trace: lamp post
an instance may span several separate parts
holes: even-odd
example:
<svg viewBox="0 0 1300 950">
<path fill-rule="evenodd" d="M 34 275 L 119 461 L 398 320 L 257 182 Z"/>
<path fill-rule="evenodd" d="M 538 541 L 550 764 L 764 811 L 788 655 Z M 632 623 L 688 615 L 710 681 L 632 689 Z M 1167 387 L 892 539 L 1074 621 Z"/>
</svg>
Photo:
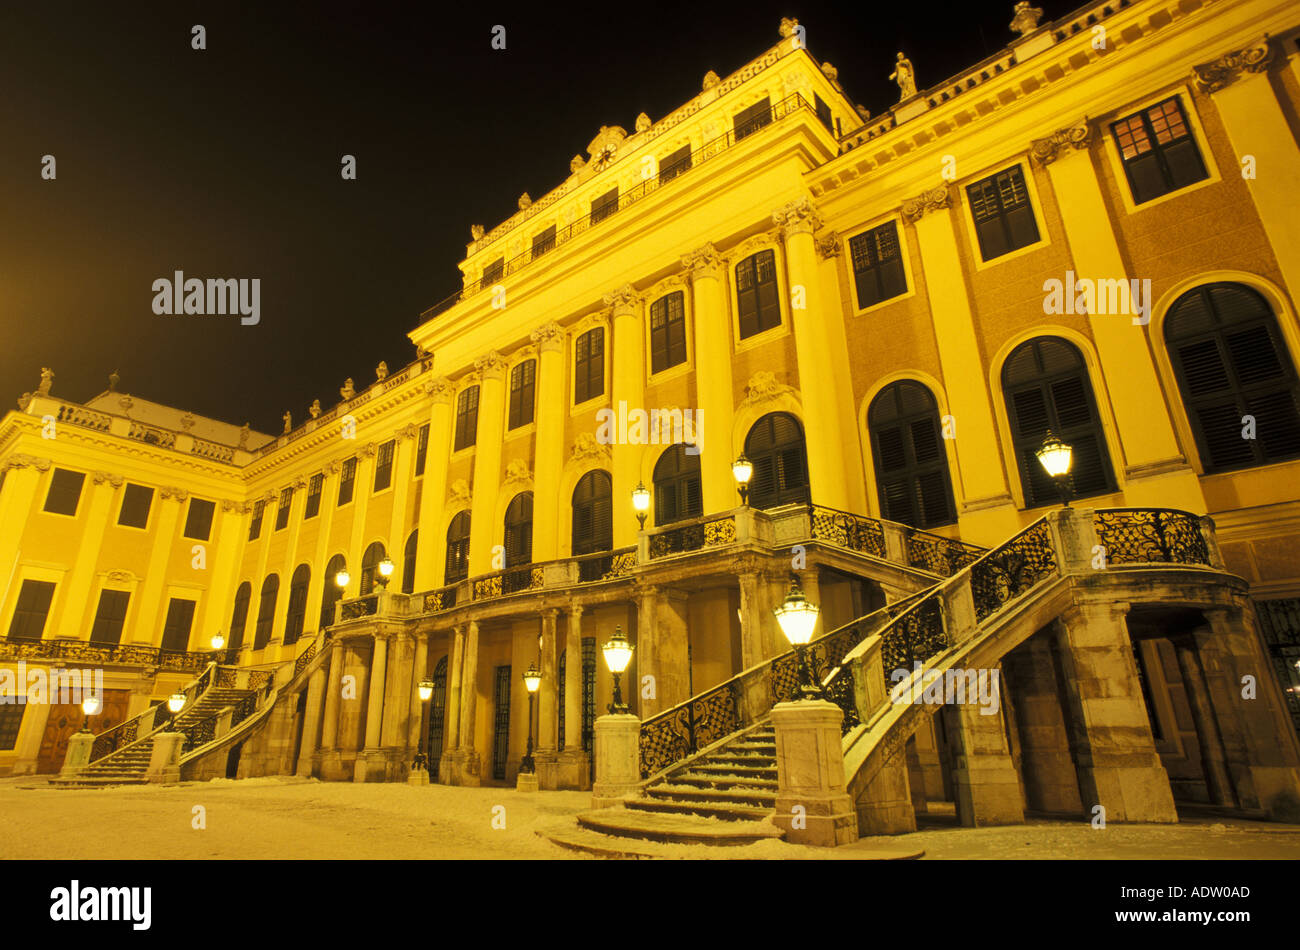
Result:
<svg viewBox="0 0 1300 950">
<path fill-rule="evenodd" d="M 742 506 L 748 506 L 749 483 L 753 473 L 753 465 L 743 453 L 733 462 L 732 467 L 733 476 L 737 483 L 737 488 L 740 495 Z"/>
<path fill-rule="evenodd" d="M 385 556 L 378 564 L 377 569 L 378 576 L 376 582 L 382 589 L 386 589 L 393 573 L 394 573 L 395 566 L 390 557 Z"/>
<path fill-rule="evenodd" d="M 607 708 L 611 714 L 628 714 L 628 706 L 623 703 L 620 684 L 620 677 L 630 663 L 634 648 L 623 634 L 620 626 L 616 627 L 615 634 L 604 646 L 602 651 L 608 668 L 614 676 L 613 701 Z"/>
<path fill-rule="evenodd" d="M 98 697 L 91 695 L 84 698 L 81 705 L 84 716 L 82 727 L 79 731 L 85 733 L 90 733 L 91 731 L 89 724 L 90 717 L 99 713 L 101 706 L 101 702 Z"/>
<path fill-rule="evenodd" d="M 175 724 L 176 716 L 186 704 L 186 697 L 184 693 L 180 692 L 175 692 L 169 697 L 167 704 L 170 715 L 168 723 L 167 730 L 171 731 Z"/>
<path fill-rule="evenodd" d="M 334 578 L 334 582 L 340 591 L 344 591 L 350 582 L 350 574 L 345 566 L 337 572 Z"/>
<path fill-rule="evenodd" d="M 539 688 L 541 680 L 541 674 L 535 661 L 522 676 L 528 693 L 529 706 L 528 711 L 528 725 L 529 729 L 526 752 L 521 761 L 520 773 L 527 774 L 532 774 L 536 772 L 534 757 L 533 709 L 535 696 Z"/>
<path fill-rule="evenodd" d="M 1068 508 L 1071 488 L 1072 447 L 1055 437 L 1049 429 L 1042 445 L 1036 452 L 1036 456 L 1048 474 L 1055 481 L 1064 506 Z"/>
<path fill-rule="evenodd" d="M 639 524 L 639 529 L 644 530 L 645 523 L 650 505 L 650 491 L 644 486 L 643 482 L 639 482 L 637 486 L 632 492 L 632 502 Z"/>
<path fill-rule="evenodd" d="M 423 770 L 427 771 L 427 760 L 426 749 L 428 741 L 428 736 L 427 732 L 429 719 L 427 706 L 424 706 L 424 716 L 425 728 L 421 730 L 420 745 L 412 764 L 412 772 Z M 422 706 L 428 703 L 433 693 L 434 685 L 430 679 L 422 679 L 418 685 L 418 693 Z"/>
<path fill-rule="evenodd" d="M 800 587 L 796 576 L 791 574 L 791 588 L 780 607 L 774 609 L 774 614 L 783 633 L 797 651 L 800 678 L 799 693 L 803 699 L 826 699 L 820 683 L 816 682 L 807 661 L 806 647 L 810 640 L 818 618 L 819 608 L 807 600 Z"/>
</svg>

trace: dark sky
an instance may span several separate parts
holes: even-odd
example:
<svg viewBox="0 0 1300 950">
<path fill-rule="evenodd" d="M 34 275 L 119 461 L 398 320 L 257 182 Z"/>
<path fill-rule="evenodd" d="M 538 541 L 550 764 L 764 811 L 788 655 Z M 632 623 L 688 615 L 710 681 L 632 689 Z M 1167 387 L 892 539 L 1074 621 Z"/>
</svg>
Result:
<svg viewBox="0 0 1300 950">
<path fill-rule="evenodd" d="M 896 50 L 908 52 L 923 89 L 978 61 L 1009 42 L 1012 2 L 815 2 L 811 0 L 621 0 L 600 4 L 470 2 L 456 5 L 310 2 L 16 3 L 0 2 L 0 396 L 6 409 L 38 383 L 42 364 L 55 369 L 54 395 L 82 402 L 106 388 L 108 373 L 119 370 L 125 392 L 274 433 L 286 408 L 301 422 L 313 397 L 332 406 L 345 376 L 367 386 L 381 358 L 395 371 L 415 356 L 405 333 L 417 325 L 420 312 L 456 290 L 471 222 L 491 228 L 513 213 L 521 191 L 537 197 L 559 184 L 602 124 L 631 127 L 642 110 L 655 121 L 696 94 L 709 68 L 724 76 L 777 42 L 781 16 L 798 17 L 813 55 L 835 64 L 848 95 L 878 114 L 898 99 L 889 79 Z M 243 327 L 237 317 L 156 316 L 151 283 L 178 268 L 191 277 L 261 277 L 261 323 Z M 1039 0 L 1048 20 L 1075 10 L 1077 3 Z M 357 181 L 339 176 L 343 154 L 357 156 Z M 41 180 L 41 158 L 56 156 L 57 180 Z M 206 26 L 207 50 L 191 49 L 191 27 Z M 491 29 L 506 26 L 507 50 L 491 49 Z"/>
</svg>

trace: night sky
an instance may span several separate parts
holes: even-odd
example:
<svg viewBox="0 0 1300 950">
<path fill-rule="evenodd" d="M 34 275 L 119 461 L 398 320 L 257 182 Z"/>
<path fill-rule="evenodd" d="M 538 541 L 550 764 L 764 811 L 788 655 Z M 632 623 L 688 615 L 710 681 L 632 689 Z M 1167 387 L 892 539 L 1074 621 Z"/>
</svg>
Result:
<svg viewBox="0 0 1300 950">
<path fill-rule="evenodd" d="M 499 4 L 263 3 L 26 3 L 0 2 L 0 395 L 6 408 L 37 385 L 43 364 L 55 369 L 54 395 L 81 402 L 102 391 L 115 368 L 123 391 L 237 424 L 277 433 L 286 408 L 301 422 L 313 397 L 331 407 L 346 376 L 363 389 L 381 358 L 395 371 L 415 357 L 406 335 L 426 308 L 455 292 L 472 222 L 492 228 L 514 212 L 521 191 L 539 197 L 567 178 L 569 162 L 606 123 L 631 130 L 639 111 L 657 120 L 698 93 L 709 68 L 724 76 L 776 43 L 781 16 L 798 17 L 813 55 L 833 63 L 849 96 L 878 115 L 898 99 L 889 77 L 897 49 L 912 58 L 922 90 L 990 55 L 1011 40 L 1012 2 L 815 2 L 811 0 Z M 261 278 L 261 323 L 243 327 L 237 316 L 156 316 L 151 284 L 178 269 L 193 277 Z M 1078 4 L 1038 0 L 1048 20 L 1066 15 Z M 340 178 L 342 155 L 357 156 L 357 181 Z M 191 49 L 191 27 L 206 26 L 207 50 Z M 41 159 L 55 156 L 57 180 L 41 179 Z M 490 48 L 495 24 L 506 26 L 506 50 Z"/>
</svg>

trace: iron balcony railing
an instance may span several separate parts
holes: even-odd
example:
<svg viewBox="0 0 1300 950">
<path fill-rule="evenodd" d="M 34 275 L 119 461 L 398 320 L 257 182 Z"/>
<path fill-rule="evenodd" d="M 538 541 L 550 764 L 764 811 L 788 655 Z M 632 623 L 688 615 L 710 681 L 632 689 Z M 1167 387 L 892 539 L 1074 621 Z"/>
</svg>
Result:
<svg viewBox="0 0 1300 950">
<path fill-rule="evenodd" d="M 236 648 L 217 651 L 180 651 L 139 644 L 105 644 L 82 640 L 54 639 L 34 640 L 0 637 L 0 660 L 58 660 L 89 664 L 155 667 L 161 670 L 177 672 L 198 672 L 211 662 L 234 664 L 240 651 Z"/>
</svg>

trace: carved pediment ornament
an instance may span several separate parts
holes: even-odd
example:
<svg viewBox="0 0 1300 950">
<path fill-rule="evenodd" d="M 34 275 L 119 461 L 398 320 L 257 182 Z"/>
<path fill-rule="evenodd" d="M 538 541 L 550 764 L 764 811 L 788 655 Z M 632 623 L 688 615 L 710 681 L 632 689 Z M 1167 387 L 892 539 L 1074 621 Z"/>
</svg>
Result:
<svg viewBox="0 0 1300 950">
<path fill-rule="evenodd" d="M 951 192 L 947 184 L 925 191 L 920 195 L 904 202 L 902 208 L 903 217 L 910 222 L 914 222 L 918 220 L 930 211 L 945 209 L 951 207 Z"/>
<path fill-rule="evenodd" d="M 514 459 L 507 466 L 504 484 L 511 485 L 530 486 L 532 482 L 532 476 L 527 462 L 522 459 Z"/>
<path fill-rule="evenodd" d="M 812 234 L 822 226 L 821 218 L 811 200 L 805 196 L 801 196 L 772 213 L 772 219 L 784 236 L 802 233 Z"/>
<path fill-rule="evenodd" d="M 242 513 L 246 511 L 247 506 L 240 502 L 226 499 L 221 501 L 221 509 L 223 513 Z"/>
<path fill-rule="evenodd" d="M 539 350 L 543 352 L 562 349 L 564 344 L 565 332 L 557 323 L 551 322 L 539 327 L 531 332 L 530 337 L 531 341 L 538 346 Z"/>
<path fill-rule="evenodd" d="M 572 449 L 571 457 L 573 461 L 583 461 L 589 459 L 593 459 L 607 462 L 610 458 L 610 449 L 598 441 L 592 433 L 586 432 L 579 434 L 575 440 Z"/>
<path fill-rule="evenodd" d="M 1030 150 L 1031 158 L 1040 165 L 1047 165 L 1056 160 L 1063 148 L 1067 147 L 1077 150 L 1084 150 L 1088 148 L 1092 135 L 1088 119 L 1084 117 L 1081 121 L 1071 126 L 1057 130 L 1048 137 L 1032 140 Z"/>
<path fill-rule="evenodd" d="M 1272 58 L 1272 48 L 1266 33 L 1261 40 L 1242 50 L 1227 53 L 1212 62 L 1192 67 L 1198 85 L 1203 91 L 1211 93 L 1219 91 L 1237 80 L 1244 73 L 1257 73 L 1266 70 Z"/>
<path fill-rule="evenodd" d="M 504 378 L 506 362 L 497 351 L 490 351 L 483 356 L 476 359 L 474 365 L 476 370 L 484 380 Z"/>
<path fill-rule="evenodd" d="M 701 88 L 706 91 L 716 86 L 720 83 L 720 78 L 715 71 L 711 70 L 706 73 Z"/>
<path fill-rule="evenodd" d="M 760 403 L 774 400 L 786 394 L 795 392 L 792 388 L 777 381 L 773 372 L 761 370 L 754 373 L 750 378 L 746 388 L 746 403 Z"/>
</svg>

